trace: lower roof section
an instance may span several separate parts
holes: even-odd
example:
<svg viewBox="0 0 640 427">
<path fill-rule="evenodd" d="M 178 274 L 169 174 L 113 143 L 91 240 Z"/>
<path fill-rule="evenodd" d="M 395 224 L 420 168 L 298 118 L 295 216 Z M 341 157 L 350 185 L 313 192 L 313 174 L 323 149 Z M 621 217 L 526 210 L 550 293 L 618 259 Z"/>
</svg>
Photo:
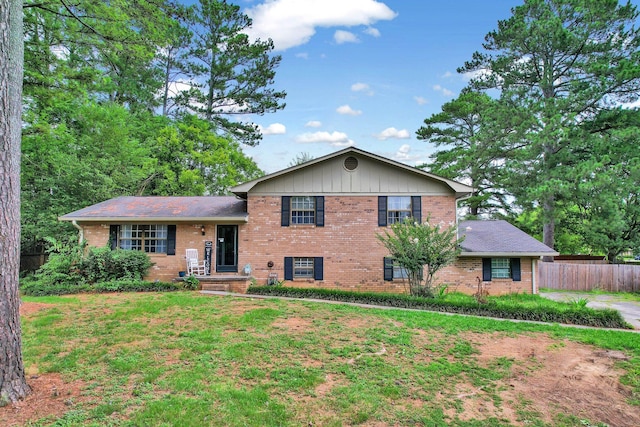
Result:
<svg viewBox="0 0 640 427">
<path fill-rule="evenodd" d="M 142 221 L 167 222 L 221 221 L 230 222 L 248 222 L 246 201 L 233 196 L 186 196 L 174 197 L 152 196 L 124 196 L 105 201 L 59 217 L 60 221 L 103 222 L 138 222 Z"/>
</svg>

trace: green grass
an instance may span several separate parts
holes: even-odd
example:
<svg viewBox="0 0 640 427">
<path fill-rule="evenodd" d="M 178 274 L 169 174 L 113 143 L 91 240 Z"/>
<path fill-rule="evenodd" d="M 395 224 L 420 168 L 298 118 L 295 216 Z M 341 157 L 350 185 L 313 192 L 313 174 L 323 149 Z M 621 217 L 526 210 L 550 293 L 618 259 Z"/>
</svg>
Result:
<svg viewBox="0 0 640 427">
<path fill-rule="evenodd" d="M 552 424 L 547 424 L 529 401 L 507 403 L 502 395 L 515 369 L 524 369 L 521 363 L 506 355 L 482 361 L 476 336 L 522 337 L 524 341 L 540 333 L 557 340 L 553 346 L 560 352 L 568 339 L 602 348 L 623 351 L 631 358 L 618 364 L 626 373 L 621 381 L 632 391 L 628 402 L 640 406 L 640 336 L 631 332 L 582 329 L 402 310 L 381 310 L 311 302 L 204 296 L 196 293 L 178 292 L 60 297 L 24 297 L 24 301 L 51 304 L 23 319 L 23 348 L 27 373 L 59 372 L 67 381 L 78 380 L 85 384 L 82 403 L 72 403 L 62 418 L 37 420 L 29 426 L 194 426 L 405 425 L 506 426 L 519 424 L 506 419 L 500 408 L 508 403 L 527 425 L 596 425 L 598 420 L 586 421 L 582 414 L 560 413 Z M 464 417 L 464 394 L 472 389 L 474 398 L 498 409 Z M 518 296 L 523 304 L 528 297 Z"/>
</svg>

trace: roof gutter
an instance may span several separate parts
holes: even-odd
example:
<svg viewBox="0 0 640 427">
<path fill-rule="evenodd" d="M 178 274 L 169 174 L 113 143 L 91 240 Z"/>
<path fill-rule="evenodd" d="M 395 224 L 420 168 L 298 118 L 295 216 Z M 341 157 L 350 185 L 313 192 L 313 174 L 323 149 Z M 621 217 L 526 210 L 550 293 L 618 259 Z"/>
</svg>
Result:
<svg viewBox="0 0 640 427">
<path fill-rule="evenodd" d="M 248 222 L 248 215 L 241 217 L 74 217 L 59 217 L 59 221 L 70 221 L 74 224 L 76 221 L 89 222 L 133 222 L 137 223 L 158 222 L 185 223 L 200 222 L 230 222 L 237 223 Z"/>
</svg>

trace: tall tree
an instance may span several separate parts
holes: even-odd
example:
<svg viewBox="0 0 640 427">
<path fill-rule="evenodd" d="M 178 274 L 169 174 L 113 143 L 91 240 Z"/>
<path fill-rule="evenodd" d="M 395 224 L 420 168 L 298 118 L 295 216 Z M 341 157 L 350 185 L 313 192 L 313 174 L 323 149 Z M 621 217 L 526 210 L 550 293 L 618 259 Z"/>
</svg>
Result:
<svg viewBox="0 0 640 427">
<path fill-rule="evenodd" d="M 417 138 L 433 144 L 438 149 L 431 157 L 431 162 L 423 166 L 431 172 L 450 179 L 463 180 L 474 188 L 474 194 L 464 202 L 469 209 L 469 216 L 476 217 L 481 213 L 490 214 L 498 210 L 508 209 L 505 192 L 497 184 L 498 163 L 503 164 L 507 153 L 502 148 L 502 137 L 511 130 L 504 120 L 500 120 L 500 126 L 495 125 L 496 118 L 494 113 L 496 101 L 484 93 L 466 89 L 457 98 L 444 104 L 441 111 L 424 120 L 424 125 L 417 130 Z"/>
<path fill-rule="evenodd" d="M 22 356 L 22 351 L 18 284 L 20 253 L 20 148 L 22 97 L 23 59 L 23 31 L 22 4 L 20 0 L 0 0 L 0 213 L 0 379 L 0 406 L 22 399 L 31 391 L 26 381 Z"/>
<path fill-rule="evenodd" d="M 576 209 L 572 212 L 577 224 L 581 227 L 579 231 L 587 245 L 595 252 L 604 254 L 610 262 L 614 263 L 622 252 L 640 247 L 640 155 L 637 149 L 637 142 L 640 138 L 640 111 L 624 110 L 616 113 L 618 121 L 624 122 L 622 129 L 619 123 L 612 127 L 609 118 L 594 120 L 595 128 L 608 129 L 593 135 L 584 135 L 583 141 L 588 141 L 585 145 L 582 155 L 585 159 L 575 169 L 573 190 L 576 196 Z"/>
<path fill-rule="evenodd" d="M 194 35 L 189 54 L 191 61 L 191 89 L 181 93 L 176 100 L 184 110 L 196 114 L 213 124 L 216 130 L 230 135 L 238 141 L 253 146 L 259 143 L 261 135 L 255 124 L 232 119 L 241 115 L 256 114 L 260 115 L 284 108 L 285 92 L 273 89 L 275 70 L 281 59 L 280 55 L 269 56 L 274 47 L 272 40 L 251 42 L 243 30 L 251 26 L 252 20 L 240 11 L 240 7 L 220 0 L 200 0 L 191 11 L 189 25 Z"/>
<path fill-rule="evenodd" d="M 487 34 L 484 45 L 485 53 L 477 52 L 458 72 L 475 72 L 474 87 L 481 89 L 495 88 L 500 90 L 502 100 L 508 101 L 508 108 L 528 113 L 530 119 L 522 123 L 519 134 L 525 144 L 519 149 L 514 161 L 509 165 L 512 176 L 509 190 L 517 196 L 523 205 L 527 199 L 532 205 L 541 207 L 543 212 L 543 240 L 550 248 L 554 246 L 558 203 L 563 197 L 570 196 L 567 178 L 571 173 L 570 164 L 573 160 L 575 139 L 571 138 L 574 129 L 589 121 L 600 112 L 620 103 L 638 99 L 640 86 L 640 34 L 634 26 L 638 15 L 636 8 L 629 3 L 620 6 L 617 0 L 525 0 L 524 5 L 513 8 L 511 18 L 498 22 L 498 29 Z"/>
<path fill-rule="evenodd" d="M 219 195 L 228 194 L 229 188 L 242 182 L 257 178 L 263 174 L 254 161 L 243 153 L 238 142 L 224 136 L 216 135 L 210 123 L 193 115 L 185 115 L 179 120 L 162 129 L 156 137 L 147 142 L 157 161 L 154 175 L 145 189 L 145 194 L 164 195 Z"/>
</svg>

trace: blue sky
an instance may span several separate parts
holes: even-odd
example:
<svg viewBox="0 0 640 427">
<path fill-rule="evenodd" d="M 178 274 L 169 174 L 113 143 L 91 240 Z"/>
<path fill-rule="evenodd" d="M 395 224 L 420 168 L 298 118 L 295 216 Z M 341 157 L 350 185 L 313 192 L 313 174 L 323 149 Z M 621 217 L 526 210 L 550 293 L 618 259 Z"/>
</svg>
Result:
<svg viewBox="0 0 640 427">
<path fill-rule="evenodd" d="M 412 165 L 426 162 L 434 147 L 415 138 L 415 132 L 430 115 L 439 112 L 442 104 L 456 97 L 467 82 L 466 77 L 456 73 L 456 69 L 470 59 L 474 51 L 479 50 L 486 34 L 497 27 L 498 20 L 508 18 L 512 7 L 523 3 L 516 0 L 479 1 L 475 0 L 440 1 L 406 0 L 281 0 L 259 1 L 234 0 L 253 20 L 252 32 L 262 38 L 271 37 L 282 60 L 277 70 L 275 88 L 287 91 L 285 110 L 250 118 L 263 129 L 263 140 L 257 148 L 246 147 L 245 151 L 268 173 L 284 168 L 300 153 L 305 152 L 317 158 L 350 145 Z"/>
</svg>

